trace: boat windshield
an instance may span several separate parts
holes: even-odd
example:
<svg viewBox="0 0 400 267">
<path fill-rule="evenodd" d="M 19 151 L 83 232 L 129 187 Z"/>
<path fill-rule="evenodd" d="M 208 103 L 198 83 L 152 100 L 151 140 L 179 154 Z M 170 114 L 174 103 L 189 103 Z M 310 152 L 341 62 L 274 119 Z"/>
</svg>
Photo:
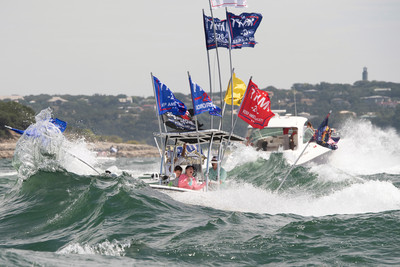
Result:
<svg viewBox="0 0 400 267">
<path fill-rule="evenodd" d="M 297 145 L 297 128 L 270 127 L 268 128 L 260 129 L 256 129 L 252 128 L 248 130 L 247 136 L 249 144 L 256 146 L 257 150 L 272 151 L 278 151 L 290 149 L 294 149 Z"/>
<path fill-rule="evenodd" d="M 310 128 L 306 128 L 304 131 L 303 139 L 303 143 L 308 143 L 306 142 L 310 141 L 311 137 L 314 135 L 314 131 Z"/>
<path fill-rule="evenodd" d="M 278 128 L 273 128 L 255 129 L 253 128 L 249 129 L 248 133 L 247 135 L 250 142 L 253 143 L 258 140 L 261 139 L 268 137 L 273 137 L 284 136 L 282 135 L 287 134 L 291 135 L 292 133 L 292 129 L 290 128 L 286 128 L 276 127 Z M 285 134 L 284 132 L 285 130 Z"/>
</svg>

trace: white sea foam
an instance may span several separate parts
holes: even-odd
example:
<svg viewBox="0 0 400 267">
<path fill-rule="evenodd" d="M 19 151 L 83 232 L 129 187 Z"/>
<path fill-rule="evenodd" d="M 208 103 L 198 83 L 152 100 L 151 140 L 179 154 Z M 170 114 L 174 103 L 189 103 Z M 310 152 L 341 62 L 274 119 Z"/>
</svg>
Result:
<svg viewBox="0 0 400 267">
<path fill-rule="evenodd" d="M 260 158 L 267 160 L 269 159 L 269 155 L 262 151 L 255 151 L 254 147 L 243 145 L 245 144 L 243 144 L 238 143 L 233 145 L 232 152 L 226 155 L 225 160 L 224 158 L 223 166 L 226 171 L 229 171 L 236 167 L 245 163 L 251 162 L 255 161 Z"/>
<path fill-rule="evenodd" d="M 324 196 L 316 197 L 307 194 L 297 195 L 278 194 L 274 192 L 264 190 L 248 184 L 237 185 L 226 190 L 217 191 L 197 194 L 185 193 L 176 193 L 170 194 L 172 198 L 183 203 L 210 207 L 222 210 L 268 214 L 290 213 L 305 216 L 322 216 L 336 214 L 350 214 L 376 212 L 400 209 L 400 190 L 389 182 L 375 181 L 370 181 L 363 183 L 358 183 Z"/>
<path fill-rule="evenodd" d="M 91 255 L 95 254 L 111 256 L 124 256 L 126 252 L 125 253 L 125 249 L 130 247 L 131 243 L 128 241 L 120 242 L 114 239 L 111 243 L 107 240 L 101 243 L 91 245 L 87 244 L 72 243 L 58 250 L 56 253 L 61 254 L 78 254 Z"/>
<path fill-rule="evenodd" d="M 330 158 L 329 163 L 335 167 L 352 174 L 370 174 L 383 173 L 400 174 L 400 137 L 393 128 L 382 129 L 372 125 L 369 121 L 363 121 L 348 120 L 340 131 L 342 136 L 339 142 L 339 149 L 333 152 Z"/>
<path fill-rule="evenodd" d="M 349 214 L 375 212 L 400 209 L 400 190 L 394 184 L 389 181 L 368 180 L 368 177 L 360 177 L 360 175 L 370 175 L 382 173 L 400 174 L 400 138 L 393 129 L 381 129 L 374 126 L 368 121 L 348 121 L 341 130 L 342 138 L 339 143 L 339 149 L 333 152 L 327 164 L 310 164 L 310 171 L 317 174 L 317 182 L 337 182 L 349 181 L 348 186 L 341 189 L 333 190 L 329 193 L 321 196 L 303 191 L 293 195 L 282 192 L 278 193 L 267 190 L 245 183 L 234 185 L 225 190 L 200 194 L 174 193 L 170 194 L 174 199 L 188 204 L 201 205 L 223 210 L 271 214 L 290 213 L 306 216 L 321 216 L 335 214 Z M 233 168 L 242 163 L 256 160 L 263 154 L 243 146 L 229 155 L 226 164 L 228 170 Z"/>
<path fill-rule="evenodd" d="M 7 177 L 11 176 L 10 177 L 14 176 L 18 174 L 16 171 L 10 171 L 12 172 L 8 171 L 4 171 L 6 172 L 0 173 L 0 177 Z"/>
<path fill-rule="evenodd" d="M 72 142 L 67 140 L 64 141 L 63 150 L 62 152 L 63 156 L 59 161 L 61 166 L 68 171 L 74 173 L 81 175 L 95 175 L 102 172 L 102 171 L 96 168 L 97 163 L 97 159 L 94 152 L 90 150 L 87 144 L 83 139 L 79 139 Z"/>
</svg>

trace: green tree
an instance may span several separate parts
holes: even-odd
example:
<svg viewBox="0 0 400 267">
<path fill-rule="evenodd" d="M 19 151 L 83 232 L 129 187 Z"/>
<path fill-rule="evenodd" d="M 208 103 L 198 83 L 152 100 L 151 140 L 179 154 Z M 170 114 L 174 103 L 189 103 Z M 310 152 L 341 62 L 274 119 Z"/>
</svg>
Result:
<svg viewBox="0 0 400 267">
<path fill-rule="evenodd" d="M 9 130 L 8 130 L 3 126 L 7 125 L 15 128 L 22 129 L 26 129 L 34 120 L 35 111 L 31 108 L 12 101 L 7 102 L 1 101 L 0 104 L 0 138 L 9 138 L 12 136 Z"/>
</svg>

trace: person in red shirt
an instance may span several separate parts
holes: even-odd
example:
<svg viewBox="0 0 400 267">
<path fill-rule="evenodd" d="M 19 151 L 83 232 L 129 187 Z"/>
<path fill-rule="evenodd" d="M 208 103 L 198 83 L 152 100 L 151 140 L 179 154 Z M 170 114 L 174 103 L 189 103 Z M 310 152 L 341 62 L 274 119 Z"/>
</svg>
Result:
<svg viewBox="0 0 400 267">
<path fill-rule="evenodd" d="M 178 184 L 179 188 L 183 188 L 187 189 L 198 190 L 202 189 L 206 184 L 207 183 L 198 184 L 195 177 L 193 175 L 194 171 L 194 167 L 192 165 L 188 165 L 185 169 L 185 174 L 181 174 L 179 178 L 179 182 Z"/>
</svg>

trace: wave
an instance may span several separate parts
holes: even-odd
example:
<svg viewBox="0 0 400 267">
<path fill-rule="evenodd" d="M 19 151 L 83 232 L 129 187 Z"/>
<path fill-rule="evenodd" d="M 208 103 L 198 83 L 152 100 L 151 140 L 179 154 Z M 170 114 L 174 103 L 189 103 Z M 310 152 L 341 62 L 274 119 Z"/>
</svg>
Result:
<svg viewBox="0 0 400 267">
<path fill-rule="evenodd" d="M 236 149 L 228 157 L 224 166 L 228 171 L 228 179 L 233 182 L 220 191 L 203 194 L 169 194 L 176 200 L 188 204 L 205 206 L 223 210 L 270 214 L 291 213 L 306 216 L 322 216 L 336 214 L 354 214 L 395 210 L 400 209 L 400 190 L 396 186 L 400 181 L 398 175 L 400 171 L 400 152 L 400 138 L 393 129 L 383 129 L 373 126 L 370 122 L 349 120 L 344 125 L 341 130 L 342 138 L 339 143 L 339 149 L 332 152 L 326 164 L 318 164 L 310 163 L 303 166 L 296 166 L 289 175 L 279 192 L 275 191 L 291 167 L 283 158 L 281 154 L 272 154 L 269 158 L 262 152 L 257 152 L 253 148 L 237 145 Z"/>
<path fill-rule="evenodd" d="M 400 174 L 400 152 L 400 137 L 393 128 L 382 129 L 375 126 L 369 121 L 363 120 L 348 120 L 340 130 L 342 138 L 339 143 L 339 149 L 332 153 L 329 163 L 334 166 L 352 174 L 362 174 L 366 175 L 380 173 Z"/>
<path fill-rule="evenodd" d="M 264 214 L 295 214 L 303 216 L 322 216 L 338 214 L 354 214 L 376 212 L 380 212 L 400 209 L 400 190 L 389 182 L 373 181 L 369 181 L 362 184 L 354 184 L 350 186 L 323 196 L 316 196 L 304 193 L 295 194 L 279 193 L 272 191 L 262 189 L 249 184 L 235 184 L 224 190 L 204 193 L 206 194 L 170 194 L 170 196 L 176 200 L 187 204 L 204 206 L 226 211 L 233 211 Z"/>
<path fill-rule="evenodd" d="M 40 170 L 22 183 L 16 183 L 12 190 L 0 198 L 0 225 L 5 226 L 6 231 L 0 230 L 0 234 L 6 242 L 1 247 L 17 247 L 23 249 L 28 249 L 56 251 L 60 253 L 94 253 L 104 255 L 123 255 L 123 250 L 129 247 L 129 241 L 122 241 L 132 234 L 132 223 L 135 217 L 143 219 L 147 217 L 155 217 L 159 214 L 169 213 L 176 207 L 176 203 L 166 196 L 153 190 L 139 180 L 125 174 L 116 177 L 100 176 L 84 176 L 64 171 L 49 172 Z M 21 233 L 20 229 L 25 229 Z"/>
</svg>

